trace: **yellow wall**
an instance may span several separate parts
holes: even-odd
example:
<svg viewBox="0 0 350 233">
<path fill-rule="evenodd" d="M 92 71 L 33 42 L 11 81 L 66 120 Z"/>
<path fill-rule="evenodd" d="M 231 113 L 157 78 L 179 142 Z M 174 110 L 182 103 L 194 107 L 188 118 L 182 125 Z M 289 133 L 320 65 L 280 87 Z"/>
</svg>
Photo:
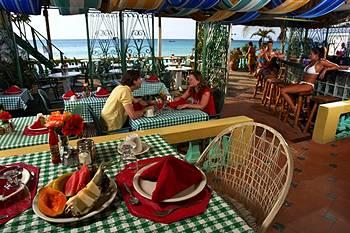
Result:
<svg viewBox="0 0 350 233">
<path fill-rule="evenodd" d="M 336 130 L 338 125 L 340 116 L 341 114 L 350 112 L 350 100 L 346 101 L 342 101 L 320 105 L 319 107 L 312 138 L 317 143 L 325 144 L 330 142 L 335 141 Z"/>
</svg>

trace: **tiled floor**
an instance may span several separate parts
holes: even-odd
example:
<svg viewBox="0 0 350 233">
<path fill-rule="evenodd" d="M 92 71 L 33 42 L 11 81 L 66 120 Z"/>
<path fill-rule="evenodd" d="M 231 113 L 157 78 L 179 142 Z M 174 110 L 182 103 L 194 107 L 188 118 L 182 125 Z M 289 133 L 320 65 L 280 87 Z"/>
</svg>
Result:
<svg viewBox="0 0 350 233">
<path fill-rule="evenodd" d="M 324 145 L 318 144 L 313 142 L 309 139 L 298 143 L 292 143 L 298 138 L 304 138 L 309 135 L 303 135 L 295 129 L 278 120 L 277 115 L 261 106 L 260 100 L 253 100 L 252 98 L 254 79 L 242 76 L 238 77 L 231 77 L 229 84 L 229 95 L 225 104 L 223 116 L 247 115 L 257 121 L 272 126 L 282 134 L 287 140 L 290 146 L 294 159 L 295 167 L 292 186 L 290 190 L 285 203 L 277 215 L 273 224 L 267 232 L 299 233 L 324 233 L 342 233 L 350 232 L 350 139 L 347 139 Z"/>
</svg>

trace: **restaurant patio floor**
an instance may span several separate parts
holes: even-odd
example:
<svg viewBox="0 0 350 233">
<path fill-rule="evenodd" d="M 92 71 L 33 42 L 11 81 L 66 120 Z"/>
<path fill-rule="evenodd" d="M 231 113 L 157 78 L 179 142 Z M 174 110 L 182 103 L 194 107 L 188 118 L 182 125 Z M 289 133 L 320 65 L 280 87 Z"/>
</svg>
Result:
<svg viewBox="0 0 350 233">
<path fill-rule="evenodd" d="M 300 233 L 304 232 L 311 233 L 320 233 L 327 232 L 336 233 L 349 232 L 350 226 L 350 201 L 348 197 L 350 196 L 350 185 L 348 167 L 350 160 L 350 154 L 349 150 L 350 138 L 325 145 L 318 144 L 312 141 L 310 135 L 303 135 L 287 124 L 280 121 L 277 116 L 263 107 L 259 98 L 252 99 L 253 92 L 255 87 L 255 80 L 246 73 L 236 72 L 231 72 L 228 87 L 228 91 L 223 112 L 223 117 L 244 115 L 254 119 L 254 121 L 263 123 L 273 127 L 283 135 L 289 144 L 294 158 L 295 167 L 292 185 L 285 203 L 277 215 L 273 224 L 268 232 Z"/>
</svg>

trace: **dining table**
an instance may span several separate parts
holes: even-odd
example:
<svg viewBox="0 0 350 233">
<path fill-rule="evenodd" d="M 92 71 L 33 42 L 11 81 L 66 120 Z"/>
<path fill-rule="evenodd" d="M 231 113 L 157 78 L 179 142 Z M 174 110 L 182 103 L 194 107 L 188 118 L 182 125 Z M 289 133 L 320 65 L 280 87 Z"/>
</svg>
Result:
<svg viewBox="0 0 350 233">
<path fill-rule="evenodd" d="M 250 233 L 254 232 L 240 216 L 213 190 L 212 195 L 206 210 L 202 214 L 169 224 L 162 224 L 143 218 L 136 217 L 129 213 L 124 201 L 123 201 L 118 194 L 109 206 L 101 212 L 97 213 L 89 218 L 75 222 L 67 223 L 59 223 L 53 224 L 39 218 L 31 208 L 10 220 L 2 226 L 0 226 L 1 232 L 7 233 L 20 232 L 89 232 L 172 232 L 237 232 Z M 0 164 L 8 164 L 22 162 L 36 166 L 40 169 L 38 187 L 43 187 L 55 178 L 65 173 L 77 170 L 60 164 L 56 165 L 51 164 L 50 153 L 47 151 L 42 152 L 4 158 L 0 158 Z M 95 163 L 99 164 L 106 161 L 111 162 L 105 173 L 112 179 L 130 162 L 119 159 L 121 156 L 117 151 L 118 144 L 122 141 L 117 140 L 96 144 L 96 158 Z M 147 153 L 142 155 L 139 160 L 170 155 L 181 159 L 182 157 L 162 138 L 158 135 L 148 135 L 141 138 L 141 140 L 149 145 L 150 149 Z"/>
<path fill-rule="evenodd" d="M 63 73 L 62 72 L 56 73 L 52 73 L 48 75 L 49 78 L 63 80 L 63 88 L 65 93 L 71 90 L 71 78 L 79 77 L 83 73 L 76 71 L 69 71 L 71 72 Z"/>
<path fill-rule="evenodd" d="M 133 96 L 136 97 L 141 97 L 151 95 L 158 95 L 161 93 L 168 96 L 170 95 L 169 91 L 163 82 L 157 81 L 159 82 L 151 82 L 143 81 L 140 88 L 133 91 Z"/>
<path fill-rule="evenodd" d="M 145 130 L 149 129 L 165 127 L 196 122 L 205 121 L 209 121 L 209 115 L 201 110 L 191 109 L 174 110 L 172 109 L 163 109 L 156 112 L 153 117 L 146 117 L 146 116 L 136 119 L 129 119 L 129 123 L 133 131 L 134 130 Z"/>
<path fill-rule="evenodd" d="M 165 68 L 167 69 L 165 70 L 171 71 L 173 74 L 173 78 L 175 81 L 175 89 L 182 89 L 182 83 L 183 73 L 186 72 L 191 71 L 192 69 L 191 67 L 185 66 L 179 66 L 181 67 L 175 66 L 169 66 Z"/>
<path fill-rule="evenodd" d="M 13 118 L 12 121 L 15 127 L 15 131 L 10 133 L 7 133 L 3 135 L 0 135 L 0 150 L 3 150 L 17 148 L 42 144 L 48 143 L 48 134 L 44 134 L 33 136 L 27 136 L 23 134 L 25 127 L 30 125 L 36 120 L 36 116 L 32 116 L 28 117 L 23 117 Z"/>
<path fill-rule="evenodd" d="M 20 109 L 26 110 L 27 108 L 27 104 L 29 100 L 33 100 L 33 98 L 30 92 L 27 88 L 21 88 L 22 92 L 19 94 L 13 94 L 9 95 L 2 93 L 0 93 L 0 104 L 2 104 L 5 110 L 9 111 L 10 110 L 22 110 Z"/>
<path fill-rule="evenodd" d="M 84 97 L 79 99 L 73 100 L 64 100 L 64 111 L 71 112 L 75 112 L 73 111 L 77 108 L 81 108 L 81 112 L 80 114 L 83 119 L 85 123 L 92 123 L 93 119 L 88 109 L 88 106 L 90 106 L 97 117 L 100 117 L 103 107 L 108 97 L 95 97 L 93 94 L 89 97 Z"/>
</svg>

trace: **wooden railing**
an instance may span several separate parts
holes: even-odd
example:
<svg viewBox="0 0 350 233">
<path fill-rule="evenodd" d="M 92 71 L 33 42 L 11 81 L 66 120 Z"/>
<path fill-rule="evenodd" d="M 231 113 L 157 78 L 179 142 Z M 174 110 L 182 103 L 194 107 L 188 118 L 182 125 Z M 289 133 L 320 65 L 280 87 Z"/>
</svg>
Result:
<svg viewBox="0 0 350 233">
<path fill-rule="evenodd" d="M 131 133 L 136 133 L 141 136 L 156 134 L 158 134 L 166 140 L 170 144 L 176 144 L 184 142 L 194 141 L 209 138 L 215 137 L 217 135 L 223 130 L 235 124 L 247 122 L 251 122 L 254 120 L 245 116 L 238 116 L 236 117 L 232 117 L 195 123 L 185 124 L 175 126 L 153 129 L 149 130 L 137 131 Z M 48 144 L 40 145 L 15 149 L 0 151 L 0 157 L 4 157 L 20 155 L 31 153 L 46 151 L 49 149 Z M 93 139 L 95 143 L 99 143 L 116 140 L 124 139 L 129 133 L 124 133 L 120 134 L 116 134 L 104 136 L 94 137 Z M 76 145 L 76 140 L 70 142 L 71 145 Z"/>
</svg>

